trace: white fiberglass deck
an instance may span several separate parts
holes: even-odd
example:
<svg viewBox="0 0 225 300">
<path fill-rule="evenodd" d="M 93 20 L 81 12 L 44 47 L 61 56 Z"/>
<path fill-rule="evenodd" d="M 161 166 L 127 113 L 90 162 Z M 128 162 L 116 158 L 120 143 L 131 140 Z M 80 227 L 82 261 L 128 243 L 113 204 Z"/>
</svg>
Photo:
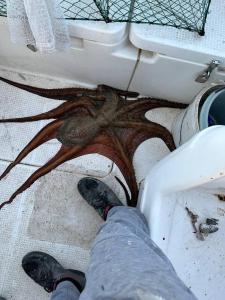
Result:
<svg viewBox="0 0 225 300">
<path fill-rule="evenodd" d="M 22 270 L 21 265 L 22 257 L 29 251 L 38 250 L 47 252 L 53 255 L 66 267 L 78 269 L 85 271 L 87 267 L 89 258 L 89 248 L 101 223 L 99 216 L 82 200 L 77 191 L 76 186 L 79 179 L 86 175 L 92 175 L 102 179 L 112 187 L 119 197 L 124 199 L 123 193 L 114 178 L 115 174 L 120 175 L 116 166 L 108 159 L 98 155 L 88 155 L 65 164 L 41 179 L 25 192 L 17 197 L 13 204 L 5 207 L 0 213 L 1 232 L 0 237 L 0 294 L 8 299 L 19 300 L 26 300 L 49 299 L 49 295 L 29 279 Z M 1 97 L 0 117 L 4 118 L 16 116 L 24 116 L 39 113 L 58 106 L 61 101 L 49 100 L 25 92 L 0 82 Z M 0 138 L 1 142 L 0 153 L 0 171 L 2 172 L 28 142 L 47 122 L 42 121 L 33 123 L 15 124 L 8 123 L 0 125 Z M 56 140 L 37 149 L 31 154 L 4 179 L 0 183 L 0 192 L 1 202 L 7 199 L 26 178 L 53 155 L 60 145 Z M 169 153 L 168 149 L 160 139 L 153 139 L 143 143 L 136 152 L 134 160 L 138 182 L 141 182 L 149 170 L 156 162 Z M 75 83 L 57 80 L 50 78 L 44 78 L 22 73 L 14 73 L 2 70 L 0 76 L 4 76 L 13 80 L 28 84 L 45 87 L 71 86 Z M 173 120 L 179 110 L 163 108 L 148 113 L 149 118 L 159 122 L 170 129 Z"/>
</svg>

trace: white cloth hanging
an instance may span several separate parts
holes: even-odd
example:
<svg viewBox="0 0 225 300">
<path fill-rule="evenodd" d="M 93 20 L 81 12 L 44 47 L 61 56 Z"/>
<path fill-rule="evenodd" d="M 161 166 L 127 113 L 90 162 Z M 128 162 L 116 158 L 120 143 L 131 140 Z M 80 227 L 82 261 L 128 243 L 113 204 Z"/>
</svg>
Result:
<svg viewBox="0 0 225 300">
<path fill-rule="evenodd" d="M 7 0 L 7 14 L 9 27 L 12 41 L 16 43 L 28 45 L 31 49 L 36 47 L 41 53 L 50 53 L 56 51 L 62 51 L 70 47 L 70 41 L 68 29 L 60 4 L 60 0 Z"/>
</svg>

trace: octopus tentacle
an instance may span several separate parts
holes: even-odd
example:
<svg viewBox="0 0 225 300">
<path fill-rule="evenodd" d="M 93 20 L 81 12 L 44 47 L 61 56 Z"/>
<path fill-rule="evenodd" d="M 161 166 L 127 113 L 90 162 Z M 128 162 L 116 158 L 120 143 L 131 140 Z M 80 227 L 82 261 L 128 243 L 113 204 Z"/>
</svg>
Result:
<svg viewBox="0 0 225 300">
<path fill-rule="evenodd" d="M 123 144 L 120 140 L 120 138 L 114 130 L 107 130 L 107 131 L 110 135 L 114 143 L 114 147 L 116 148 L 117 152 L 118 158 L 114 158 L 114 160 L 117 164 L 123 175 L 125 179 L 126 180 L 131 192 L 131 196 L 130 203 L 127 203 L 131 206 L 136 206 L 137 202 L 138 193 L 138 189 L 135 174 L 134 168 L 132 162 L 132 157 L 128 156 L 126 151 L 123 146 Z"/>
<path fill-rule="evenodd" d="M 86 94 L 95 96 L 96 94 L 96 90 L 92 89 L 80 88 L 65 88 L 47 89 L 36 87 L 31 86 L 12 81 L 8 79 L 1 77 L 0 78 L 1 82 L 2 81 L 18 88 L 29 92 L 40 96 L 56 100 L 73 100 L 78 96 L 80 96 Z"/>
<path fill-rule="evenodd" d="M 117 137 L 110 131 L 106 130 L 101 132 L 98 136 L 87 145 L 78 153 L 74 157 L 74 158 L 79 156 L 88 154 L 95 153 L 105 156 L 112 160 L 118 167 L 122 173 L 124 177 L 131 192 L 131 198 L 127 199 L 127 204 L 132 206 L 136 206 L 136 203 L 138 194 L 138 190 L 132 163 L 127 158 L 125 159 L 122 154 L 120 142 L 117 142 Z M 126 193 L 126 198 L 128 198 L 127 195 Z"/>
<path fill-rule="evenodd" d="M 132 113 L 137 117 L 144 116 L 147 111 L 156 108 L 165 107 L 174 108 L 178 108 L 182 109 L 187 107 L 187 105 L 185 104 L 167 101 L 168 100 L 149 98 L 140 98 L 140 99 L 132 101 L 127 102 L 126 105 L 121 107 L 117 112 L 117 116 L 118 118 L 123 116 L 123 114 L 128 114 L 128 112 L 131 119 L 132 117 Z"/>
<path fill-rule="evenodd" d="M 57 100 L 64 100 L 73 101 L 75 97 L 84 95 L 94 96 L 98 98 L 100 99 L 98 100 L 104 99 L 103 95 L 100 94 L 104 94 L 104 90 L 108 89 L 112 89 L 117 93 L 122 96 L 128 96 L 126 97 L 136 98 L 139 94 L 135 92 L 124 91 L 119 89 L 114 88 L 104 85 L 100 85 L 96 88 L 98 89 L 76 88 L 68 88 L 48 89 L 40 88 L 27 85 L 12 81 L 8 79 L 1 77 L 0 76 L 0 80 L 6 83 L 21 89 L 43 97 L 44 97 Z"/>
<path fill-rule="evenodd" d="M 125 185 L 122 181 L 123 180 L 120 180 L 116 175 L 115 178 L 117 181 L 121 186 L 124 192 L 126 198 L 127 204 L 131 203 L 131 199 L 127 189 Z"/>
<path fill-rule="evenodd" d="M 131 91 L 123 90 L 112 87 L 105 85 L 98 85 L 97 90 L 98 91 L 101 93 L 103 93 L 109 89 L 114 90 L 112 91 L 118 94 L 118 95 L 127 97 L 132 98 L 137 98 L 139 95 L 139 93 Z"/>
<path fill-rule="evenodd" d="M 19 154 L 15 160 L 11 163 L 9 165 L 0 177 L 0 181 L 2 179 L 19 163 L 32 151 L 41 145 L 50 140 L 55 138 L 57 133 L 57 129 L 62 125 L 63 121 L 58 121 L 58 120 L 49 124 L 42 129 L 28 144 Z"/>
<path fill-rule="evenodd" d="M 21 193 L 23 192 L 27 189 L 37 180 L 41 177 L 47 174 L 60 165 L 65 162 L 73 158 L 74 154 L 80 151 L 81 147 L 79 146 L 71 148 L 67 148 L 63 146 L 61 148 L 53 158 L 47 162 L 44 166 L 40 168 L 31 175 L 25 182 L 25 183 L 20 186 L 13 194 L 9 199 L 8 201 L 3 202 L 0 206 L 0 210 L 6 205 L 12 203 L 15 198 Z"/>
<path fill-rule="evenodd" d="M 166 99 L 161 98 L 147 97 L 141 97 L 136 100 L 138 101 L 150 101 L 165 102 L 170 103 L 172 105 L 177 105 L 183 107 L 181 108 L 185 108 L 189 105 L 187 104 L 174 101 L 170 101 Z"/>
<path fill-rule="evenodd" d="M 146 139 L 152 137 L 157 137 L 162 139 L 165 143 L 171 152 L 172 151 L 176 149 L 172 134 L 170 133 L 168 129 L 161 125 L 147 120 L 143 120 L 141 121 L 117 121 L 112 124 L 116 127 L 133 128 L 139 131 L 139 132 L 142 130 L 149 135 L 144 138 Z"/>
<path fill-rule="evenodd" d="M 27 117 L 17 118 L 2 119 L 1 118 L 0 123 L 12 122 L 16 122 L 20 123 L 25 122 L 32 122 L 41 120 L 54 119 L 61 118 L 59 117 L 65 116 L 66 113 L 71 114 L 75 108 L 83 108 L 87 110 L 91 116 L 95 117 L 97 113 L 97 112 L 94 106 L 89 99 L 82 97 L 80 97 L 80 101 L 78 102 L 74 102 L 70 103 L 66 102 L 62 104 L 56 108 L 44 113 L 32 116 Z"/>
</svg>

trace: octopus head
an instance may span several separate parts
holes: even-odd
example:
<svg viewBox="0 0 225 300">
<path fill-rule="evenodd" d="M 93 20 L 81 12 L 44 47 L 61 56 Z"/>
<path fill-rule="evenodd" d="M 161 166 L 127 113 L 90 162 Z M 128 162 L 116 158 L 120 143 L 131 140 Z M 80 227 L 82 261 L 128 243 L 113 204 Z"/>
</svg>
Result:
<svg viewBox="0 0 225 300">
<path fill-rule="evenodd" d="M 91 117 L 87 116 L 82 118 L 76 117 L 77 118 L 73 117 L 67 119 L 60 128 L 58 133 L 57 138 L 64 146 L 85 145 L 86 144 L 96 136 L 100 129 L 100 127 L 97 122 L 97 120 Z"/>
</svg>

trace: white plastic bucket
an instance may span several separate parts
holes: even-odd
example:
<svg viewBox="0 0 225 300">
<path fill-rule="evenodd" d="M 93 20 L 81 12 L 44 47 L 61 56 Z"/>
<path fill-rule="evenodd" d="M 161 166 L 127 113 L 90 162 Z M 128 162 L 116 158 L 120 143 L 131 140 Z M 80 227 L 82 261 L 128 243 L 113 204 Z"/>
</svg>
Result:
<svg viewBox="0 0 225 300">
<path fill-rule="evenodd" d="M 190 139 L 190 138 L 201 130 L 213 125 L 225 125 L 225 86 L 218 85 L 216 86 L 212 86 L 205 88 L 197 95 L 192 104 L 189 105 L 175 120 L 172 127 L 172 132 L 176 146 L 178 147 L 183 144 Z"/>
</svg>

